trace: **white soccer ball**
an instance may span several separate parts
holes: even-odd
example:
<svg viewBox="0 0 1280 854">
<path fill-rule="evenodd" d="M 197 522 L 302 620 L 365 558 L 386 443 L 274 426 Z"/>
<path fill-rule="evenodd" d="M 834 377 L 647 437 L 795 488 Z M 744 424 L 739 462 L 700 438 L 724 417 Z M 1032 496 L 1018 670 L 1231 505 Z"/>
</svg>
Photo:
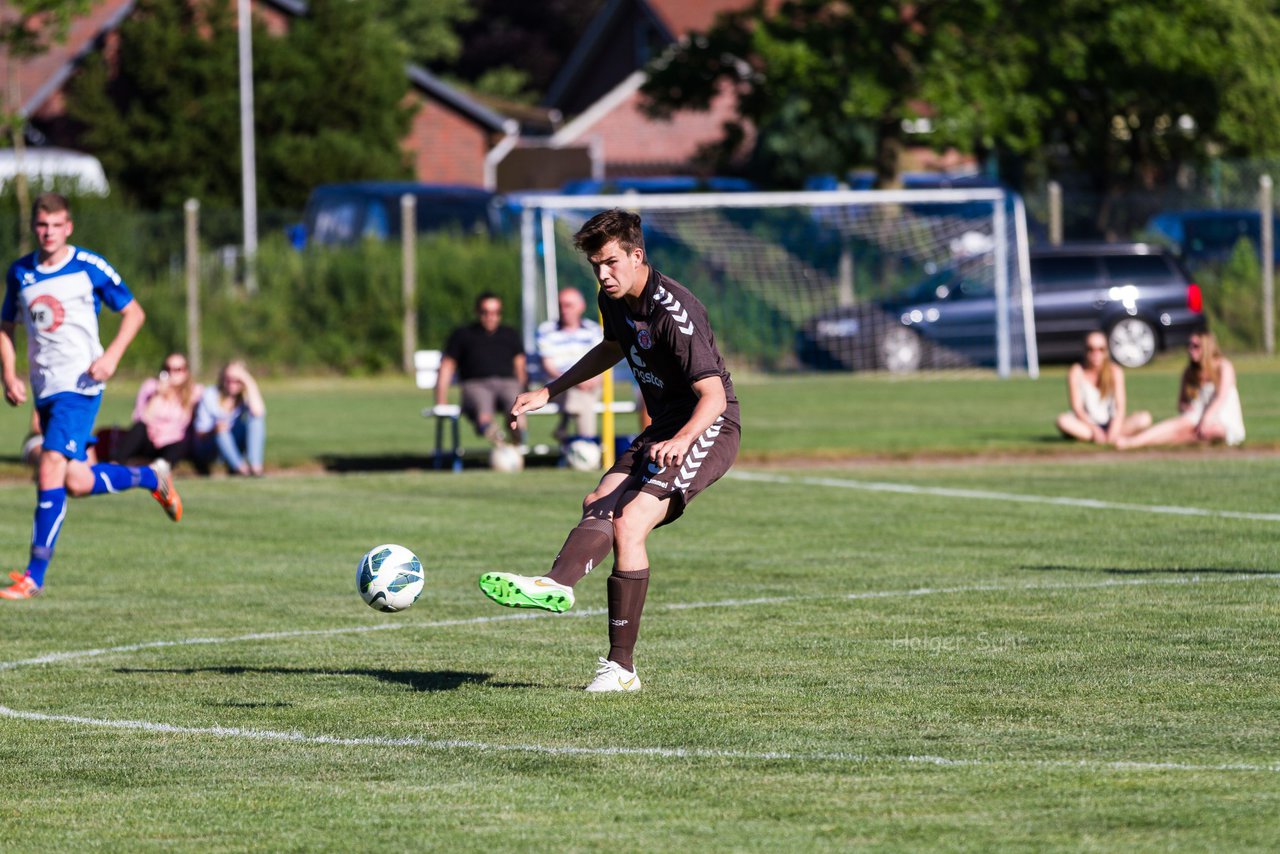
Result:
<svg viewBox="0 0 1280 854">
<path fill-rule="evenodd" d="M 407 609 L 418 599 L 424 588 L 425 581 L 423 567 L 418 557 L 410 550 L 400 545 L 386 544 L 377 546 L 364 555 L 357 566 L 356 587 L 364 602 L 378 611 L 395 612 Z"/>
<path fill-rule="evenodd" d="M 494 447 L 490 455 L 490 467 L 496 471 L 511 473 L 520 472 L 524 467 L 524 458 L 517 446 L 501 444 Z"/>
<path fill-rule="evenodd" d="M 580 439 L 570 441 L 564 451 L 565 459 L 571 468 L 578 471 L 594 471 L 599 469 L 601 464 L 602 452 L 599 444 L 589 439 Z"/>
</svg>

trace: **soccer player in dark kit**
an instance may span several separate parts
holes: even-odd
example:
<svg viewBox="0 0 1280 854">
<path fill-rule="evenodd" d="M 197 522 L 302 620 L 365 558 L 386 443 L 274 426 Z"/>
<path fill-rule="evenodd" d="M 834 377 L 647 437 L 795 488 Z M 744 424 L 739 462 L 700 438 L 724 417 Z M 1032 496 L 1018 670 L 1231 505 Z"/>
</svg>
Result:
<svg viewBox="0 0 1280 854">
<path fill-rule="evenodd" d="M 648 265 L 639 215 L 615 209 L 592 216 L 575 235 L 575 246 L 585 254 L 598 281 L 604 340 L 543 388 L 521 394 L 510 412 L 512 419 L 539 408 L 564 391 L 607 370 L 625 357 L 640 387 L 653 420 L 584 499 L 582 520 L 570 533 L 546 576 L 533 577 L 493 571 L 478 580 L 483 593 L 504 606 L 564 612 L 574 605 L 574 586 L 612 551 L 615 565 L 607 582 L 610 649 L 586 690 L 593 692 L 635 691 L 642 687 L 632 660 L 650 574 L 647 539 L 652 530 L 677 519 L 691 500 L 727 472 L 737 455 L 740 438 L 739 404 L 702 304 L 684 287 Z"/>
</svg>

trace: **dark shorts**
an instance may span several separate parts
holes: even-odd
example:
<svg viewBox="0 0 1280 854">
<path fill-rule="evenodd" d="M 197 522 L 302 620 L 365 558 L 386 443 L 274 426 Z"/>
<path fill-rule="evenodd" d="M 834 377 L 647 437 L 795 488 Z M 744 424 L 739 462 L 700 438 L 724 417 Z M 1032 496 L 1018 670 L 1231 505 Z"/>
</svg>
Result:
<svg viewBox="0 0 1280 854">
<path fill-rule="evenodd" d="M 670 438 L 678 431 L 668 428 L 655 431 L 652 426 L 639 434 L 606 474 L 617 473 L 628 474 L 642 482 L 639 491 L 664 499 L 671 498 L 670 508 L 663 524 L 667 524 L 678 518 L 692 499 L 723 476 L 729 470 L 736 458 L 740 442 L 740 428 L 734 423 L 720 418 L 694 442 L 680 467 L 659 467 L 648 458 L 647 451 L 650 446 Z"/>
<path fill-rule="evenodd" d="M 462 381 L 462 413 L 479 429 L 478 423 L 481 416 L 491 420 L 495 414 L 500 413 L 504 416 L 500 419 L 505 424 L 506 418 L 521 390 L 520 384 L 515 378 L 505 377 L 488 377 Z"/>
</svg>

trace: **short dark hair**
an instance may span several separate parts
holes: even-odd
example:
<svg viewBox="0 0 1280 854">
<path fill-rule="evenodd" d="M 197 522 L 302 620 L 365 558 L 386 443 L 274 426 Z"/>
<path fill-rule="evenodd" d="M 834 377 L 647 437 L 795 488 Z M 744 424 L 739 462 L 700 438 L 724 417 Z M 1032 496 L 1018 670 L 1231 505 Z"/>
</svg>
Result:
<svg viewBox="0 0 1280 854">
<path fill-rule="evenodd" d="M 33 222 L 40 212 L 53 213 L 66 212 L 71 220 L 70 202 L 66 197 L 58 193 L 52 192 L 44 192 L 37 196 L 32 205 L 31 216 Z"/>
<path fill-rule="evenodd" d="M 474 305 L 474 310 L 479 311 L 484 302 L 493 299 L 497 299 L 501 304 L 502 300 L 501 297 L 497 294 L 491 291 L 484 291 L 476 299 Z"/>
<path fill-rule="evenodd" d="M 588 256 L 596 255 L 609 242 L 616 240 L 624 251 L 629 253 L 638 248 L 644 251 L 644 241 L 640 215 L 616 208 L 599 213 L 588 220 L 574 236 L 574 246 Z"/>
</svg>

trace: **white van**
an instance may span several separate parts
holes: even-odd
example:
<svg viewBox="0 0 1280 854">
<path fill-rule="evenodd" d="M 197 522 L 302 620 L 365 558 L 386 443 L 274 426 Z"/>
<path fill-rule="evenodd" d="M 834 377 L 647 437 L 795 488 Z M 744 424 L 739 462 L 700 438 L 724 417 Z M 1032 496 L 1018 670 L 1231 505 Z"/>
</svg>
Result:
<svg viewBox="0 0 1280 854">
<path fill-rule="evenodd" d="M 101 162 L 94 156 L 68 149 L 47 147 L 29 147 L 23 150 L 21 171 L 31 180 L 49 184 L 65 182 L 73 183 L 76 191 L 89 195 L 105 196 L 109 194 L 109 187 Z M 0 188 L 4 188 L 18 175 L 18 164 L 15 149 L 0 149 Z"/>
</svg>

